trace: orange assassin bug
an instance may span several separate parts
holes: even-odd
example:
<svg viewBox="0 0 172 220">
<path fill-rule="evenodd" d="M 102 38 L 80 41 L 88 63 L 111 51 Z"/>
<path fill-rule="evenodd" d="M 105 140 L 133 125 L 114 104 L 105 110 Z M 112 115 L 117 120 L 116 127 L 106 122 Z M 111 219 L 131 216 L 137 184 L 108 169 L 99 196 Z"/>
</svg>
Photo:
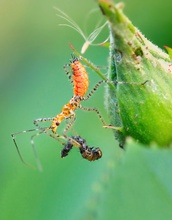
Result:
<svg viewBox="0 0 172 220">
<path fill-rule="evenodd" d="M 19 134 L 33 131 L 37 131 L 39 132 L 31 136 L 31 143 L 39 169 L 42 170 L 41 165 L 38 159 L 34 144 L 34 137 L 38 136 L 43 133 L 47 134 L 51 137 L 60 142 L 59 138 L 65 140 L 69 143 L 71 142 L 73 146 L 76 146 L 83 150 L 81 153 L 83 157 L 89 160 L 95 160 L 94 158 L 100 159 L 101 151 L 94 150 L 88 147 L 86 148 L 82 148 L 82 144 L 76 140 L 66 136 L 67 132 L 72 126 L 76 118 L 75 111 L 77 108 L 87 111 L 92 111 L 96 112 L 96 113 L 103 124 L 103 127 L 112 128 L 120 131 L 122 129 L 119 127 L 114 127 L 110 125 L 106 125 L 104 120 L 98 109 L 94 108 L 86 108 L 81 105 L 81 102 L 89 99 L 92 95 L 102 83 L 106 83 L 111 86 L 115 86 L 113 85 L 119 83 L 126 83 L 122 82 L 113 81 L 115 82 L 110 82 L 106 79 L 104 75 L 102 75 L 103 80 L 97 83 L 93 89 L 86 95 L 85 95 L 88 89 L 88 83 L 89 85 L 88 76 L 84 66 L 81 63 L 78 58 L 72 56 L 72 60 L 70 64 L 63 67 L 65 71 L 73 85 L 73 96 L 68 103 L 63 106 L 61 112 L 54 117 L 48 118 L 41 118 L 34 120 L 34 124 L 37 128 L 14 133 L 11 135 L 16 148 L 20 158 L 22 162 L 28 165 L 23 159 L 20 153 L 18 146 L 16 142 L 15 136 Z M 63 135 L 59 135 L 56 131 L 61 122 L 66 119 L 70 119 L 70 120 L 63 132 Z M 85 59 L 86 63 L 96 72 L 100 74 L 99 70 L 90 63 Z M 48 127 L 42 127 L 38 124 L 42 122 L 51 122 L 51 125 Z M 75 53 L 76 52 L 72 45 L 69 45 Z M 71 68 L 71 73 L 67 68 L 69 65 Z M 129 83 L 125 82 L 128 84 L 139 84 L 137 83 Z M 87 153 L 93 155 L 88 157 Z M 143 85 L 147 82 L 145 82 L 139 85 Z"/>
<path fill-rule="evenodd" d="M 34 144 L 34 138 L 39 135 L 44 133 L 55 139 L 59 142 L 59 138 L 64 139 L 68 141 L 72 141 L 72 142 L 74 146 L 81 145 L 74 140 L 66 136 L 67 131 L 70 129 L 76 119 L 75 110 L 79 108 L 86 111 L 95 111 L 105 127 L 107 125 L 106 124 L 101 115 L 99 111 L 95 108 L 86 108 L 81 106 L 80 102 L 89 99 L 91 96 L 97 89 L 105 80 L 103 80 L 97 83 L 91 92 L 86 96 L 85 95 L 88 89 L 88 75 L 86 71 L 84 66 L 80 63 L 78 58 L 72 56 L 72 60 L 70 65 L 72 73 L 71 75 L 67 69 L 67 65 L 63 66 L 66 73 L 71 81 L 73 85 L 74 93 L 73 97 L 70 99 L 68 103 L 63 106 L 61 112 L 54 117 L 46 118 L 41 118 L 34 120 L 34 125 L 38 128 L 26 130 L 20 132 L 12 133 L 11 135 L 16 148 L 18 153 L 21 160 L 24 164 L 28 165 L 23 159 L 19 150 L 16 140 L 15 136 L 22 133 L 30 132 L 34 131 L 38 131 L 37 133 L 31 136 L 31 143 L 39 169 L 41 170 L 42 168 L 37 155 Z M 63 120 L 67 119 L 71 119 L 64 130 L 63 135 L 59 135 L 56 131 L 59 126 Z M 42 127 L 38 124 L 42 122 L 51 122 L 51 125 L 48 127 Z"/>
<path fill-rule="evenodd" d="M 88 73 L 87 73 L 85 68 L 81 63 L 77 57 L 72 56 L 72 59 L 71 64 L 68 65 L 71 67 L 72 76 L 70 73 L 67 68 L 67 65 L 64 66 L 64 69 L 70 80 L 73 85 L 74 96 L 73 94 L 73 96 L 67 104 L 63 106 L 61 113 L 57 115 L 57 116 L 53 118 L 52 123 L 49 129 L 55 134 L 57 128 L 64 119 L 68 118 L 72 121 L 69 122 L 67 126 L 64 130 L 64 137 L 74 122 L 76 118 L 75 111 L 78 107 L 79 108 L 86 111 L 92 111 L 96 112 L 96 113 L 102 122 L 104 126 L 107 126 L 103 118 L 98 109 L 94 108 L 86 108 L 81 105 L 80 102 L 87 100 L 88 100 L 97 89 L 105 80 L 103 80 L 97 83 L 91 92 L 86 96 L 85 95 L 88 89 L 88 83 L 89 85 L 88 77 Z M 39 119 L 35 120 L 36 127 L 38 122 L 47 121 L 46 117 L 41 119 Z"/>
</svg>

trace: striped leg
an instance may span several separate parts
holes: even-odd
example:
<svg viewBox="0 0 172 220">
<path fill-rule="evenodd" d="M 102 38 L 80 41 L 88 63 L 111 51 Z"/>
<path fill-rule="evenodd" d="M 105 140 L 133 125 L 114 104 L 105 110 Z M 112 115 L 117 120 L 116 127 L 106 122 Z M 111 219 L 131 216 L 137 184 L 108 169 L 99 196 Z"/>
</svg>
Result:
<svg viewBox="0 0 172 220">
<path fill-rule="evenodd" d="M 107 80 L 101 80 L 103 81 L 99 81 L 95 86 L 89 93 L 87 96 L 83 97 L 82 101 L 83 100 L 87 100 L 95 93 L 93 92 L 97 92 L 95 91 L 100 87 L 98 86 L 103 85 L 101 84 L 107 82 Z"/>
<path fill-rule="evenodd" d="M 147 80 L 142 83 L 132 82 L 122 82 L 118 81 L 120 82 L 116 81 L 109 81 L 108 79 L 106 80 L 102 80 L 97 83 L 94 88 L 90 91 L 88 95 L 82 98 L 84 99 L 81 100 L 87 100 L 95 93 L 93 92 L 97 92 L 96 91 L 99 87 L 101 85 L 104 83 L 108 83 L 119 84 L 125 84 L 136 85 L 141 86 L 139 85 L 144 85 L 149 81 Z"/>
<path fill-rule="evenodd" d="M 72 73 L 68 70 L 67 66 L 68 67 L 70 67 L 70 64 L 65 64 L 64 67 L 63 67 L 65 72 L 69 79 L 71 83 L 72 85 L 73 83 Z"/>
<path fill-rule="evenodd" d="M 67 128 L 65 128 L 63 133 L 66 138 L 66 135 L 68 131 L 73 125 L 76 119 L 76 115 L 74 113 L 70 118 L 70 120 L 66 127 Z"/>
<path fill-rule="evenodd" d="M 96 112 L 96 113 L 103 124 L 104 126 L 108 126 L 107 125 L 104 120 L 103 117 L 97 108 L 87 108 L 80 105 L 79 108 L 85 111 L 91 111 Z"/>
<path fill-rule="evenodd" d="M 41 118 L 34 120 L 34 124 L 37 128 L 38 127 L 39 130 L 45 129 L 47 128 L 44 128 L 40 126 L 39 127 L 39 123 L 44 122 L 52 122 L 54 118 L 55 117 L 50 117 L 52 118 Z"/>
<path fill-rule="evenodd" d="M 79 108 L 85 111 L 92 111 L 96 112 L 96 113 L 98 116 L 101 122 L 103 123 L 103 127 L 105 128 L 109 128 L 121 131 L 121 127 L 117 127 L 109 125 L 106 124 L 103 118 L 103 117 L 97 108 L 86 108 L 80 105 Z"/>
</svg>

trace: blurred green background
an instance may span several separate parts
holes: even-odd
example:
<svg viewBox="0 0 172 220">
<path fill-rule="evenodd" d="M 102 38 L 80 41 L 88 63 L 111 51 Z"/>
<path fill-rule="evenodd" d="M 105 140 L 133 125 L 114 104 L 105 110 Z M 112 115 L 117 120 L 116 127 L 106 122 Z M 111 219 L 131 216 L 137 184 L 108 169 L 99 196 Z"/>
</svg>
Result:
<svg viewBox="0 0 172 220">
<path fill-rule="evenodd" d="M 70 62 L 71 50 L 68 45 L 70 41 L 78 51 L 84 42 L 81 36 L 70 28 L 58 26 L 65 22 L 57 16 L 53 6 L 60 8 L 70 16 L 83 28 L 85 23 L 87 33 L 91 32 L 101 17 L 99 10 L 87 17 L 90 10 L 97 8 L 96 1 L 90 0 L 81 2 L 76 0 L 71 1 L 47 0 L 43 1 L 0 0 L 0 101 L 1 133 L 0 144 L 1 148 L 0 159 L 0 219 L 54 219 L 60 220 L 77 219 L 161 219 L 166 215 L 168 220 L 172 212 L 168 207 L 172 207 L 172 189 L 168 184 L 172 179 L 170 168 L 171 162 L 171 152 L 141 149 L 134 147 L 125 154 L 118 146 L 112 135 L 112 131 L 103 129 L 101 123 L 95 114 L 77 110 L 77 120 L 74 127 L 77 132 L 86 139 L 90 146 L 99 146 L 103 152 L 103 156 L 101 160 L 94 162 L 83 160 L 75 148 L 65 160 L 60 158 L 61 145 L 44 134 L 35 139 L 35 145 L 44 169 L 42 173 L 31 169 L 21 163 L 10 135 L 11 133 L 28 129 L 34 128 L 33 120 L 42 117 L 52 117 L 59 113 L 62 107 L 72 97 L 72 88 L 63 69 L 63 65 Z M 172 27 L 171 0 L 157 1 L 134 1 L 125 0 L 126 7 L 125 12 L 134 24 L 152 41 L 161 47 L 165 45 L 172 47 Z M 31 133 L 16 136 L 17 142 L 25 161 L 35 165 L 35 161 L 31 147 L 30 140 Z M 99 47 L 90 47 L 84 56 L 96 65 L 107 66 L 108 49 Z M 102 86 L 91 99 L 82 105 L 99 108 L 107 122 L 108 118 L 104 106 L 104 91 Z M 93 71 L 88 68 L 91 89 L 100 78 Z M 150 185 L 156 179 L 155 172 L 162 181 L 160 185 Z M 106 39 L 108 31 L 104 30 L 100 37 L 100 41 Z M 59 134 L 63 128 L 59 128 Z M 151 164 L 151 168 L 146 164 Z"/>
</svg>

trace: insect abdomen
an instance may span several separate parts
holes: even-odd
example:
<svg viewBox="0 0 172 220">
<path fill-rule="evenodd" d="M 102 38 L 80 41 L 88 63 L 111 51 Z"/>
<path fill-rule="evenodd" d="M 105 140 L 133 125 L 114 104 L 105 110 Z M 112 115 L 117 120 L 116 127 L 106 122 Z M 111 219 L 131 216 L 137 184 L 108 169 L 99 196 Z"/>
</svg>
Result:
<svg viewBox="0 0 172 220">
<path fill-rule="evenodd" d="M 73 74 L 73 79 L 74 91 L 74 95 L 77 96 L 84 97 L 84 96 L 86 93 L 88 89 L 88 85 L 89 83 L 88 79 L 88 75 L 85 68 L 79 61 L 80 60 L 74 60 L 71 64 L 71 66 Z"/>
</svg>

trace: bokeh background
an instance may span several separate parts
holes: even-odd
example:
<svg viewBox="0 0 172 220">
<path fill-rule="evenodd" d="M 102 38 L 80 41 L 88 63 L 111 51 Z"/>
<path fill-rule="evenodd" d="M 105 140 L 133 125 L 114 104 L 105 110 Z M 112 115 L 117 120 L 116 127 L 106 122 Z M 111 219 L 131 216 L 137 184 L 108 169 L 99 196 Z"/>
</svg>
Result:
<svg viewBox="0 0 172 220">
<path fill-rule="evenodd" d="M 84 42 L 81 36 L 70 28 L 58 26 L 65 22 L 56 15 L 57 11 L 53 7 L 57 7 L 63 10 L 77 22 L 87 33 L 91 32 L 102 17 L 99 11 L 92 13 L 88 16 L 90 11 L 97 8 L 96 1 L 90 0 L 85 1 L 53 0 L 38 1 L 30 0 L 0 0 L 0 116 L 1 120 L 0 145 L 1 149 L 0 158 L 0 219 L 6 220 L 15 219 L 35 220 L 40 219 L 64 220 L 79 219 L 110 219 L 114 218 L 121 219 L 146 219 L 162 219 L 160 215 L 172 216 L 170 209 L 166 210 L 172 203 L 172 189 L 169 187 L 170 197 L 161 191 L 163 196 L 163 204 L 159 203 L 154 207 L 159 190 L 149 197 L 143 197 L 147 194 L 141 195 L 140 207 L 137 202 L 138 195 L 134 190 L 140 192 L 138 185 L 150 194 L 155 188 L 151 184 L 141 185 L 142 179 L 136 178 L 141 172 L 145 173 L 145 177 L 150 181 L 143 161 L 138 159 L 131 153 L 124 155 L 113 137 L 112 131 L 103 129 L 101 123 L 95 114 L 77 110 L 77 120 L 74 127 L 77 132 L 86 139 L 90 146 L 99 146 L 103 152 L 103 156 L 101 160 L 94 162 L 89 162 L 81 158 L 77 149 L 73 149 L 69 156 L 64 159 L 60 159 L 61 144 L 43 134 L 35 139 L 35 143 L 44 171 L 33 170 L 21 163 L 10 134 L 15 132 L 34 128 L 33 120 L 42 117 L 52 117 L 59 113 L 62 107 L 72 97 L 72 87 L 63 69 L 63 65 L 70 62 L 71 50 L 68 45 L 70 41 L 79 51 Z M 150 1 L 123 0 L 126 5 L 125 12 L 135 25 L 153 42 L 161 47 L 165 45 L 172 47 L 172 16 L 171 12 L 172 8 L 171 0 L 157 1 Z M 36 166 L 30 142 L 31 133 L 17 135 L 16 139 L 24 160 Z M 96 65 L 107 66 L 108 54 L 108 49 L 96 46 L 89 48 L 84 56 Z M 91 99 L 82 105 L 90 107 L 97 107 L 108 121 L 104 104 L 104 90 L 103 85 Z M 166 174 L 167 182 L 172 179 L 162 158 L 159 162 L 153 164 L 153 168 L 161 164 L 160 170 Z M 89 67 L 90 89 L 100 79 Z M 107 37 L 108 31 L 105 29 L 100 36 L 99 43 Z M 145 153 L 149 161 L 150 156 L 147 150 L 141 149 L 138 154 Z M 140 214 L 141 208 L 145 201 L 147 213 L 143 210 Z M 170 155 L 167 163 L 170 163 L 171 157 L 170 151 L 162 153 Z M 59 129 L 59 133 L 63 131 L 63 126 Z M 132 203 L 125 202 L 124 198 Z M 134 208 L 137 203 L 137 212 Z M 160 154 L 158 150 L 154 155 Z M 116 174 L 118 179 L 113 179 Z M 111 212 L 107 211 L 110 206 Z M 114 195 L 110 192 L 118 193 Z M 152 216 L 152 211 L 156 214 Z"/>
</svg>

